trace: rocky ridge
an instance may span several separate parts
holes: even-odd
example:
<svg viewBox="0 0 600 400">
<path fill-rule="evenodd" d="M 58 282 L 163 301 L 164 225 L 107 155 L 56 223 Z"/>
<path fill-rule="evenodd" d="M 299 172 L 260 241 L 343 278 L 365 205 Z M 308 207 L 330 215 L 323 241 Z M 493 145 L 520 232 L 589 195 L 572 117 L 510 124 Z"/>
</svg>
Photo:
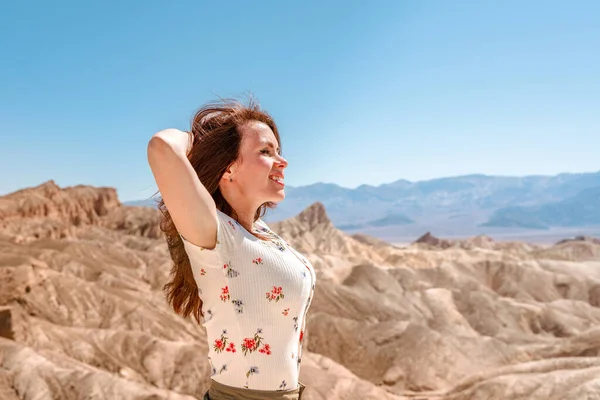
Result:
<svg viewBox="0 0 600 400">
<path fill-rule="evenodd" d="M 75 238 L 79 228 L 91 226 L 104 226 L 112 230 L 123 231 L 148 237 L 155 238 L 161 237 L 158 227 L 159 211 L 148 207 L 134 207 L 121 205 L 114 188 L 99 188 L 83 185 L 61 189 L 54 181 L 50 180 L 36 187 L 23 189 L 4 196 L 0 197 L 0 231 L 5 235 L 10 235 L 17 241 L 29 241 L 42 238 Z"/>
<path fill-rule="evenodd" d="M 308 384 L 305 399 L 393 399 L 454 400 L 527 398 L 533 400 L 598 398 L 600 379 L 600 244 L 593 238 L 565 241 L 549 247 L 500 242 L 484 237 L 455 241 L 426 236 L 401 249 L 365 235 L 348 236 L 333 226 L 322 204 L 315 203 L 297 216 L 269 226 L 309 258 L 317 270 L 318 280 L 305 335 L 306 348 L 300 379 Z M 170 267 L 170 258 L 158 227 L 158 210 L 123 206 L 110 189 L 81 186 L 62 189 L 49 183 L 0 197 L 0 386 L 0 398 L 8 400 L 70 398 L 109 399 L 199 399 L 208 385 L 209 370 L 205 330 L 198 324 L 179 318 L 166 306 L 161 290 Z"/>
</svg>

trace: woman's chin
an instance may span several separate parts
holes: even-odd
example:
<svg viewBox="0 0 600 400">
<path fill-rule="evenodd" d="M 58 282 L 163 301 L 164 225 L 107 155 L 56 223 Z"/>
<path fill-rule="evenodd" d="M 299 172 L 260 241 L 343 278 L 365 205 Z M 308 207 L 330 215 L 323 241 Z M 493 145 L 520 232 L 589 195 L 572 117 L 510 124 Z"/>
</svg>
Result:
<svg viewBox="0 0 600 400">
<path fill-rule="evenodd" d="M 276 195 L 272 196 L 271 197 L 270 201 L 273 202 L 279 202 L 285 199 L 285 193 L 283 189 L 282 189 L 278 191 Z"/>
</svg>

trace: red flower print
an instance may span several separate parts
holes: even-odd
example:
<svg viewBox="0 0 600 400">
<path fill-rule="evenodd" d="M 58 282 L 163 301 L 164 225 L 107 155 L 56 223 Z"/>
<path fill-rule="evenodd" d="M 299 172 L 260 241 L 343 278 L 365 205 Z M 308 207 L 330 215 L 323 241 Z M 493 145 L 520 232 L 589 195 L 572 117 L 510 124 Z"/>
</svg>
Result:
<svg viewBox="0 0 600 400">
<path fill-rule="evenodd" d="M 252 351 L 255 350 L 256 346 L 256 340 L 251 338 L 245 338 L 244 340 L 243 347 L 244 347 Z"/>
<path fill-rule="evenodd" d="M 281 313 L 285 316 L 287 316 L 289 312 L 290 308 L 287 308 Z"/>
<path fill-rule="evenodd" d="M 231 343 L 230 343 L 226 350 L 228 352 L 236 353 L 234 352 L 236 352 L 235 345 L 233 342 Z"/>
<path fill-rule="evenodd" d="M 230 221 L 227 221 L 229 224 L 233 229 L 234 231 L 236 229 L 234 224 Z"/>
<path fill-rule="evenodd" d="M 258 349 L 259 353 L 270 355 L 271 353 L 270 345 L 265 343 L 262 348 L 259 349 L 262 343 L 263 337 L 259 336 L 260 333 L 262 333 L 262 329 L 259 328 L 255 334 L 253 338 L 243 338 L 242 350 L 246 356 L 248 352 L 252 353 Z"/>
<path fill-rule="evenodd" d="M 223 330 L 220 339 L 215 339 L 214 345 L 213 346 L 214 350 L 218 353 L 225 349 L 225 348 L 228 343 L 227 330 Z M 229 344 L 230 349 L 232 346 L 234 349 L 235 345 L 232 343 Z M 230 351 L 229 349 L 226 351 Z"/>
<path fill-rule="evenodd" d="M 227 301 L 230 299 L 230 295 L 229 291 L 228 286 L 223 287 L 225 288 L 221 288 L 222 290 L 222 294 L 220 295 L 220 299 L 223 301 Z"/>
<path fill-rule="evenodd" d="M 264 348 L 259 349 L 259 352 L 268 355 L 272 354 L 271 353 L 270 345 L 268 344 L 266 344 L 262 347 Z"/>
<path fill-rule="evenodd" d="M 263 264 L 263 262 L 262 258 L 259 257 L 259 258 L 254 259 L 252 262 L 257 265 L 262 264 Z"/>
<path fill-rule="evenodd" d="M 206 272 L 204 268 L 203 267 L 200 271 L 200 275 L 206 275 Z"/>
<path fill-rule="evenodd" d="M 255 339 L 251 338 L 244 338 L 243 341 L 242 346 L 242 350 L 246 356 L 249 351 L 251 353 L 255 351 L 257 347 L 257 342 Z"/>
<path fill-rule="evenodd" d="M 269 301 L 273 300 L 278 301 L 284 298 L 284 294 L 282 292 L 282 287 L 278 287 L 274 286 L 271 292 L 266 292 L 266 297 Z"/>
<path fill-rule="evenodd" d="M 300 337 L 299 338 L 299 342 L 302 342 L 303 336 L 303 330 L 301 330 Z"/>
</svg>

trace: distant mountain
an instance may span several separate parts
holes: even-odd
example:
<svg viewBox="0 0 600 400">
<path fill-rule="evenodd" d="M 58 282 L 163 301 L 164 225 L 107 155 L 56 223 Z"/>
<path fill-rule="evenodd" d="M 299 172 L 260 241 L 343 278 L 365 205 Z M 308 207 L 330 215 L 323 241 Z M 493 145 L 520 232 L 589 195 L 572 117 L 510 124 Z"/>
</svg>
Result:
<svg viewBox="0 0 600 400">
<path fill-rule="evenodd" d="M 418 182 L 411 182 L 404 180 L 378 186 L 363 185 L 353 189 L 343 188 L 334 184 L 317 184 L 301 187 L 289 188 L 286 199 L 275 210 L 271 210 L 266 220 L 281 220 L 297 214 L 314 202 L 319 201 L 324 204 L 333 223 L 345 229 L 379 226 L 398 226 L 413 222 L 417 224 L 428 223 L 437 224 L 441 222 L 458 226 L 468 223 L 475 226 L 487 222 L 492 214 L 499 209 L 510 207 L 533 207 L 564 200 L 576 196 L 584 190 L 600 186 L 600 172 L 595 173 L 563 174 L 552 176 L 501 177 L 481 175 L 471 175 L 436 179 Z"/>
<path fill-rule="evenodd" d="M 149 198 L 149 199 L 138 200 L 134 201 L 124 202 L 123 204 L 130 206 L 151 207 L 156 208 L 160 199 L 157 200 L 153 198 Z"/>
<path fill-rule="evenodd" d="M 369 222 L 356 224 L 348 224 L 339 226 L 339 229 L 352 230 L 364 229 L 365 228 L 374 227 L 391 226 L 409 224 L 416 222 L 403 214 L 391 214 L 389 216 Z"/>
<path fill-rule="evenodd" d="M 600 225 L 600 186 L 591 188 L 584 189 L 577 195 L 558 202 L 549 203 L 537 206 L 523 207 L 514 206 L 499 209 L 491 216 L 490 220 L 481 225 L 493 227 L 519 227 L 537 229 L 546 229 L 552 226 L 573 226 Z"/>
<path fill-rule="evenodd" d="M 268 222 L 280 221 L 295 216 L 315 202 L 320 202 L 326 207 L 328 215 L 334 225 L 346 230 L 381 229 L 394 226 L 395 231 L 420 234 L 432 228 L 440 234 L 452 234 L 457 233 L 480 234 L 483 227 L 487 229 L 492 227 L 539 228 L 580 224 L 595 224 L 597 220 L 592 217 L 600 206 L 587 191 L 600 187 L 600 171 L 595 173 L 563 174 L 552 176 L 536 176 L 512 177 L 479 175 L 468 175 L 413 182 L 402 179 L 391 183 L 377 186 L 364 185 L 351 189 L 328 183 L 320 183 L 299 187 L 286 187 L 286 199 L 273 210 L 269 210 L 264 219 Z M 157 206 L 154 198 L 135 204 Z M 578 211 L 564 211 L 573 206 L 573 202 L 577 203 Z M 580 207 L 587 202 L 592 204 L 586 205 L 585 214 Z"/>
</svg>

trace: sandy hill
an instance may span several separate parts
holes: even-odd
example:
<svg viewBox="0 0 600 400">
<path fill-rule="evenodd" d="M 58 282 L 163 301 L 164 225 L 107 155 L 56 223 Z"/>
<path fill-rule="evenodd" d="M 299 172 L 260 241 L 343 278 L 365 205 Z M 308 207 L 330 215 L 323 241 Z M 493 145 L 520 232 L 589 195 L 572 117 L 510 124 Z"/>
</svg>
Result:
<svg viewBox="0 0 600 400">
<path fill-rule="evenodd" d="M 308 351 L 301 369 L 301 380 L 308 384 L 305 399 L 419 399 L 442 400 L 509 399 L 600 399 L 600 244 L 590 238 L 564 241 L 546 249 L 522 243 L 503 243 L 484 237 L 452 242 L 430 235 L 402 249 L 364 235 L 348 236 L 333 226 L 322 204 L 315 203 L 293 218 L 270 226 L 311 260 L 317 269 L 319 278 L 305 336 Z M 53 181 L 0 197 L 0 399 L 194 399 L 204 394 L 210 377 L 204 328 L 177 316 L 166 306 L 160 289 L 167 277 L 171 262 L 158 226 L 159 214 L 155 209 L 121 205 L 114 189 L 83 186 L 60 188 Z"/>
</svg>

